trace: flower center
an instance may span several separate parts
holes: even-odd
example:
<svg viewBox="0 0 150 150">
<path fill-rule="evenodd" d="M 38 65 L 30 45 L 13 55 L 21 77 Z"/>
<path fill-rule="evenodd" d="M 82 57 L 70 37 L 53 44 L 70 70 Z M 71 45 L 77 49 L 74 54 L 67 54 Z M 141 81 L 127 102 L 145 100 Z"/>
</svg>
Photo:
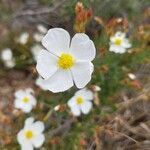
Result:
<svg viewBox="0 0 150 150">
<path fill-rule="evenodd" d="M 25 133 L 25 137 L 28 139 L 31 139 L 33 136 L 33 132 L 31 130 L 27 130 Z"/>
<path fill-rule="evenodd" d="M 77 105 L 79 105 L 83 104 L 84 101 L 82 97 L 80 95 L 76 100 Z"/>
<path fill-rule="evenodd" d="M 70 54 L 64 53 L 62 54 L 61 55 L 58 60 L 58 62 L 57 62 L 59 67 L 63 69 L 70 69 L 74 64 L 74 59 Z"/>
<path fill-rule="evenodd" d="M 21 100 L 25 103 L 28 103 L 29 102 L 29 98 L 27 97 L 25 97 Z"/>
<path fill-rule="evenodd" d="M 114 43 L 117 45 L 121 45 L 122 41 L 121 39 L 116 39 Z"/>
</svg>

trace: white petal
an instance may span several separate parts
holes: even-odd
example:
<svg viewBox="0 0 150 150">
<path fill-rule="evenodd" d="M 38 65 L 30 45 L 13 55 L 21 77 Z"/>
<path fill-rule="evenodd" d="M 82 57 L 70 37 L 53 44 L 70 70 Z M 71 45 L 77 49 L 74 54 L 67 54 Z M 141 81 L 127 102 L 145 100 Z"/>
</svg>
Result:
<svg viewBox="0 0 150 150">
<path fill-rule="evenodd" d="M 55 73 L 57 69 L 57 57 L 55 56 L 49 52 L 45 50 L 42 50 L 39 54 L 38 56 L 36 69 L 37 69 L 38 72 L 43 78 L 47 79 L 53 75 Z"/>
<path fill-rule="evenodd" d="M 122 46 L 126 48 L 130 48 L 131 46 L 131 44 L 127 38 L 125 38 L 122 42 Z"/>
<path fill-rule="evenodd" d="M 76 96 L 74 96 L 67 102 L 69 103 L 67 103 L 69 107 L 75 106 L 76 104 Z"/>
<path fill-rule="evenodd" d="M 119 46 L 112 44 L 109 49 L 109 51 L 111 51 L 117 53 L 121 53 L 119 54 L 125 53 L 126 49 L 124 47 L 120 46 Z"/>
<path fill-rule="evenodd" d="M 92 91 L 88 90 L 85 88 L 81 90 L 80 90 L 75 93 L 76 96 L 80 96 L 84 98 L 82 99 L 89 100 L 93 100 L 94 96 Z"/>
<path fill-rule="evenodd" d="M 24 130 L 22 128 L 22 131 L 21 129 L 17 135 L 17 140 L 19 144 L 23 144 L 26 139 L 25 140 L 24 134 Z"/>
<path fill-rule="evenodd" d="M 73 115 L 78 116 L 80 116 L 81 112 L 79 107 L 77 106 L 73 106 L 72 108 L 71 106 L 71 110 L 73 114 Z"/>
<path fill-rule="evenodd" d="M 24 142 L 21 146 L 21 150 L 34 150 L 34 148 L 32 144 L 33 143 L 28 142 Z"/>
<path fill-rule="evenodd" d="M 19 90 L 15 92 L 15 97 L 19 99 L 20 99 L 24 97 L 26 93 L 22 90 Z"/>
<path fill-rule="evenodd" d="M 34 94 L 34 90 L 31 88 L 27 88 L 25 91 L 27 95 Z"/>
<path fill-rule="evenodd" d="M 43 81 L 45 80 L 40 77 L 39 76 L 36 80 L 35 84 L 41 88 L 41 89 L 46 90 L 48 89 L 46 85 L 45 85 Z"/>
<path fill-rule="evenodd" d="M 33 123 L 34 122 L 34 118 L 32 117 L 30 117 L 26 119 L 25 122 L 25 128 L 26 128 L 30 127 Z"/>
<path fill-rule="evenodd" d="M 30 129 L 38 133 L 40 133 L 44 131 L 44 123 L 40 121 L 37 121 L 31 125 Z"/>
<path fill-rule="evenodd" d="M 96 50 L 94 45 L 93 41 L 89 39 L 89 38 L 86 34 L 82 33 L 78 33 L 72 38 L 71 47 L 71 55 L 72 53 L 74 57 L 79 60 L 92 61 L 95 57 Z"/>
<path fill-rule="evenodd" d="M 38 135 L 32 139 L 32 141 L 33 145 L 37 148 L 41 147 L 45 140 L 45 136 L 43 134 L 39 134 L 41 135 Z"/>
<path fill-rule="evenodd" d="M 7 49 L 2 50 L 1 55 L 1 59 L 4 61 L 8 61 L 12 60 L 13 56 L 12 51 L 10 48 L 5 48 Z"/>
<path fill-rule="evenodd" d="M 78 61 L 71 69 L 73 76 L 74 81 L 76 85 L 78 88 L 82 88 L 86 86 L 91 79 L 92 70 L 91 69 L 91 63 L 89 62 L 83 62 L 79 61 L 81 62 Z"/>
<path fill-rule="evenodd" d="M 6 61 L 4 63 L 5 66 L 9 68 L 13 68 L 16 64 L 13 58 L 12 60 Z"/>
<path fill-rule="evenodd" d="M 28 113 L 30 113 L 33 107 L 31 104 L 27 103 L 28 104 L 23 104 L 25 105 L 21 108 L 20 108 L 23 112 Z"/>
<path fill-rule="evenodd" d="M 42 41 L 43 46 L 52 53 L 58 56 L 60 55 L 60 53 L 64 52 L 68 52 L 70 43 L 70 37 L 69 33 L 65 30 L 61 28 L 52 28 L 54 29 L 50 29 L 45 36 Z"/>
<path fill-rule="evenodd" d="M 81 109 L 84 114 L 88 114 L 92 107 L 92 103 L 89 101 L 85 101 L 83 105 L 81 105 Z"/>
<path fill-rule="evenodd" d="M 15 99 L 14 103 L 14 107 L 17 108 L 22 108 L 23 106 L 23 104 L 21 100 L 19 99 Z"/>
<path fill-rule="evenodd" d="M 54 74 L 54 75 L 47 80 L 45 80 L 43 81 L 46 86 L 47 86 L 48 90 L 49 90 L 55 93 L 60 92 L 66 91 L 67 90 L 73 86 L 73 80 L 71 74 L 71 73 L 68 69 L 68 71 L 60 69 Z"/>
<path fill-rule="evenodd" d="M 34 106 L 36 106 L 37 101 L 36 100 L 32 95 L 29 95 L 29 103 Z"/>
</svg>

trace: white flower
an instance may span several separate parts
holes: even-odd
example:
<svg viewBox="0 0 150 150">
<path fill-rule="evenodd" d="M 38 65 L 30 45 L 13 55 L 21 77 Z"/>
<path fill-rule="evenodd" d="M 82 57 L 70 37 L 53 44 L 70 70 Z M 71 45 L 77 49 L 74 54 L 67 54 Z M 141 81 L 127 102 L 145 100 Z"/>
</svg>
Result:
<svg viewBox="0 0 150 150">
<path fill-rule="evenodd" d="M 38 25 L 37 26 L 38 31 L 42 34 L 46 34 L 48 30 L 47 29 L 46 27 L 40 24 Z"/>
<path fill-rule="evenodd" d="M 86 89 L 82 89 L 82 90 L 77 91 L 73 97 L 68 101 L 68 105 L 71 109 L 72 113 L 76 116 L 80 116 L 82 111 L 83 114 L 88 114 L 92 107 L 92 101 L 90 100 L 93 100 L 94 96 L 92 92 L 91 91 Z"/>
<path fill-rule="evenodd" d="M 96 92 L 101 91 L 101 87 L 97 86 L 98 85 L 93 85 L 93 90 Z"/>
<path fill-rule="evenodd" d="M 17 40 L 18 43 L 25 45 L 27 42 L 29 37 L 29 33 L 25 32 L 24 33 L 23 32 Z"/>
<path fill-rule="evenodd" d="M 132 73 L 128 73 L 128 77 L 132 80 L 135 80 L 136 78 L 136 76 Z"/>
<path fill-rule="evenodd" d="M 130 45 L 129 40 L 124 36 L 126 36 L 125 33 L 120 32 L 116 32 L 116 34 L 114 36 L 110 37 L 110 46 L 109 51 L 111 51 L 117 53 L 124 53 L 127 51 L 125 50 L 131 47 L 131 43 Z"/>
<path fill-rule="evenodd" d="M 54 110 L 57 111 L 59 110 L 61 106 L 59 105 L 58 105 L 54 107 Z"/>
<path fill-rule="evenodd" d="M 19 90 L 15 92 L 15 100 L 14 104 L 15 108 L 21 109 L 23 112 L 28 113 L 31 111 L 34 106 L 36 106 L 36 102 L 37 104 L 36 100 L 33 95 L 33 90 L 31 89 L 28 89 L 24 90 Z"/>
<path fill-rule="evenodd" d="M 33 150 L 35 146 L 36 149 L 37 148 L 41 147 L 45 140 L 45 137 L 43 133 L 44 129 L 44 123 L 40 121 L 38 121 L 34 122 L 34 118 L 30 117 L 31 118 L 27 118 L 25 122 L 24 128 L 20 130 L 18 134 L 17 135 L 17 139 L 19 143 L 21 146 L 21 150 Z"/>
<path fill-rule="evenodd" d="M 13 68 L 15 66 L 15 62 L 13 58 L 12 60 L 4 62 L 4 65 L 9 68 Z"/>
<path fill-rule="evenodd" d="M 52 28 L 54 29 L 50 29 L 43 39 L 42 42 L 43 46 L 48 50 L 42 50 L 39 54 L 36 67 L 38 72 L 44 79 L 44 81 L 50 91 L 55 92 L 60 92 L 65 91 L 72 87 L 75 84 L 78 88 L 82 88 L 86 86 L 87 84 L 91 79 L 91 75 L 94 69 L 94 67 L 92 63 L 91 62 L 95 57 L 96 50 L 93 41 L 89 39 L 89 38 L 86 34 L 82 33 L 78 33 L 73 37 L 71 42 L 69 33 L 65 30 L 61 28 Z"/>
<path fill-rule="evenodd" d="M 44 35 L 40 33 L 34 33 L 33 37 L 36 42 L 39 42 L 43 39 Z"/>
<path fill-rule="evenodd" d="M 42 49 L 42 46 L 38 44 L 37 44 L 32 47 L 31 48 L 31 52 L 34 57 L 34 60 L 37 60 L 37 57 L 39 53 Z"/>
<path fill-rule="evenodd" d="M 13 57 L 12 50 L 9 48 L 5 48 L 7 49 L 2 50 L 1 54 L 1 58 L 3 61 L 5 66 L 9 68 L 11 68 L 15 66 L 15 62 Z"/>
<path fill-rule="evenodd" d="M 47 84 L 45 84 L 44 79 L 43 81 L 42 77 L 39 76 L 36 80 L 35 84 L 40 87 L 40 88 L 44 90 L 48 90 Z"/>
</svg>

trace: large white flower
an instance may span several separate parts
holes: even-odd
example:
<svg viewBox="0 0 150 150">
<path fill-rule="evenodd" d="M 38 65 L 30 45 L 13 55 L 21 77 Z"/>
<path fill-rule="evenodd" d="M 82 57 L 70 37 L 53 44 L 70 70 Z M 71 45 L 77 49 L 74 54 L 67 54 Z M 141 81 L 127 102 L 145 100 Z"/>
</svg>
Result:
<svg viewBox="0 0 150 150">
<path fill-rule="evenodd" d="M 31 118 L 27 118 L 25 122 L 24 128 L 22 130 L 21 129 L 17 135 L 17 139 L 19 143 L 21 146 L 21 150 L 33 150 L 35 146 L 36 149 L 37 148 L 41 147 L 45 140 L 45 137 L 43 133 L 44 129 L 44 123 L 40 121 L 38 121 L 34 122 L 34 118 L 30 117 Z"/>
<path fill-rule="evenodd" d="M 31 111 L 34 106 L 36 106 L 36 102 L 37 104 L 36 100 L 33 95 L 33 90 L 31 89 L 28 89 L 24 90 L 19 90 L 15 92 L 15 100 L 14 104 L 15 108 L 21 109 L 23 112 L 28 113 Z"/>
<path fill-rule="evenodd" d="M 9 68 L 11 68 L 15 66 L 15 59 L 14 61 L 12 50 L 9 48 L 4 48 L 6 49 L 2 50 L 1 54 L 1 58 L 3 61 L 5 66 Z"/>
<path fill-rule="evenodd" d="M 39 54 L 36 67 L 38 72 L 44 79 L 44 81 L 50 91 L 55 92 L 61 92 L 69 89 L 70 88 L 75 84 L 78 88 L 82 88 L 86 86 L 86 85 L 91 79 L 91 75 L 93 71 L 93 65 L 91 62 L 95 57 L 96 50 L 93 41 L 89 39 L 89 38 L 86 34 L 82 33 L 78 33 L 73 37 L 71 42 L 69 33 L 65 30 L 61 28 L 54 28 L 49 30 L 43 39 L 42 42 L 43 46 L 48 50 L 42 50 Z"/>
<path fill-rule="evenodd" d="M 92 107 L 92 101 L 90 100 L 93 100 L 94 96 L 92 92 L 89 89 L 88 91 L 85 87 L 85 89 L 82 89 L 76 92 L 74 96 L 68 101 L 68 105 L 71 109 L 72 113 L 76 116 L 80 116 L 82 111 L 83 114 L 88 114 Z"/>
<path fill-rule="evenodd" d="M 129 41 L 125 36 L 126 36 L 125 33 L 120 32 L 116 32 L 116 34 L 114 36 L 110 37 L 110 46 L 109 51 L 111 51 L 117 53 L 124 53 L 127 51 L 125 50 L 131 47 L 131 45 Z"/>
</svg>

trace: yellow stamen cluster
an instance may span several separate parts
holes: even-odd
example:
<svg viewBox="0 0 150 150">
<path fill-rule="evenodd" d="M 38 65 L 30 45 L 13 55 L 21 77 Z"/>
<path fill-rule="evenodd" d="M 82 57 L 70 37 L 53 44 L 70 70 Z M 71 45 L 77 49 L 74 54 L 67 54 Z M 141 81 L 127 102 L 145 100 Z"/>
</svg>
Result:
<svg viewBox="0 0 150 150">
<path fill-rule="evenodd" d="M 60 58 L 59 56 L 58 63 L 57 61 L 59 67 L 62 69 L 70 69 L 74 64 L 74 59 L 70 54 L 64 53 L 62 54 L 61 54 Z"/>
<path fill-rule="evenodd" d="M 80 95 L 76 100 L 77 105 L 79 105 L 83 104 L 84 101 L 82 97 Z"/>
<path fill-rule="evenodd" d="M 122 41 L 122 40 L 118 38 L 119 39 L 116 39 L 114 43 L 117 45 L 121 45 Z"/>
<path fill-rule="evenodd" d="M 21 100 L 25 103 L 28 103 L 29 102 L 29 98 L 27 97 L 25 97 Z"/>
<path fill-rule="evenodd" d="M 31 139 L 33 136 L 33 132 L 31 130 L 27 130 L 25 133 L 25 137 L 28 139 Z"/>
</svg>

